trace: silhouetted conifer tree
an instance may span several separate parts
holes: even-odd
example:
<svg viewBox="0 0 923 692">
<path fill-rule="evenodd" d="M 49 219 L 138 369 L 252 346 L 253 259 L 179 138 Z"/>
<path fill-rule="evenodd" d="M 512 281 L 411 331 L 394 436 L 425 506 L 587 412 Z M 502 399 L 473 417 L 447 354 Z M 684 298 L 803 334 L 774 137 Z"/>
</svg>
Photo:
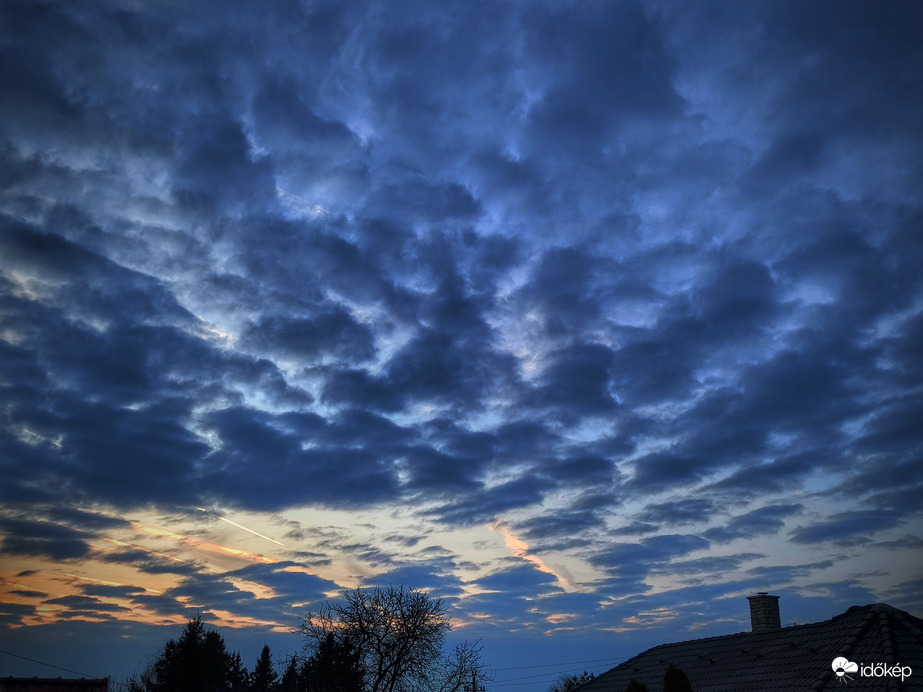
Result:
<svg viewBox="0 0 923 692">
<path fill-rule="evenodd" d="M 300 662 L 296 657 L 292 657 L 288 662 L 279 683 L 279 688 L 280 692 L 302 692 Z"/>
<path fill-rule="evenodd" d="M 249 692 L 275 692 L 278 688 L 279 677 L 272 664 L 271 653 L 268 645 L 264 645 L 260 655 L 257 660 L 253 671 L 250 677 Z"/>
<path fill-rule="evenodd" d="M 304 663 L 301 673 L 303 689 L 309 692 L 363 692 L 364 673 L 359 651 L 347 638 L 335 636 L 331 631 L 317 647 L 314 654 Z"/>
<path fill-rule="evenodd" d="M 239 652 L 235 652 L 229 655 L 229 659 L 227 679 L 229 689 L 233 691 L 241 690 L 246 691 L 249 686 L 250 675 L 243 664 Z"/>
<path fill-rule="evenodd" d="M 647 686 L 633 678 L 632 677 L 625 691 L 626 692 L 649 692 Z"/>
<path fill-rule="evenodd" d="M 223 638 L 216 631 L 207 629 L 199 614 L 185 625 L 179 638 L 169 640 L 160 654 L 149 669 L 138 680 L 132 679 L 129 683 L 129 689 L 139 692 L 246 692 L 248 676 L 238 653 L 231 654 L 227 650 Z"/>
</svg>

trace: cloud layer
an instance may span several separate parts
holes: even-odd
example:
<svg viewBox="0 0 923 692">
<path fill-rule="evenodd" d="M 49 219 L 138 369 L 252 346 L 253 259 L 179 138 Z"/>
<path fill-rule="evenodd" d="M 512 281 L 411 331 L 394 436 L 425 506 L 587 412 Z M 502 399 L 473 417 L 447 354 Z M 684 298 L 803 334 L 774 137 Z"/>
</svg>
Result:
<svg viewBox="0 0 923 692">
<path fill-rule="evenodd" d="M 0 84 L 0 342 L 4 416 L 0 440 L 4 624 L 68 619 L 166 621 L 202 607 L 238 624 L 282 623 L 346 584 L 400 581 L 446 595 L 461 623 L 511 632 L 693 627 L 700 617 L 739 619 L 738 606 L 697 605 L 767 587 L 804 599 L 826 593 L 832 614 L 861 596 L 919 609 L 918 573 L 923 451 L 923 261 L 920 134 L 923 12 L 910 4 L 764 2 L 735 8 L 711 3 L 271 3 L 13 2 L 5 3 Z M 217 532 L 217 517 L 234 515 L 283 546 Z M 59 597 L 22 581 L 45 570 L 68 583 Z"/>
</svg>

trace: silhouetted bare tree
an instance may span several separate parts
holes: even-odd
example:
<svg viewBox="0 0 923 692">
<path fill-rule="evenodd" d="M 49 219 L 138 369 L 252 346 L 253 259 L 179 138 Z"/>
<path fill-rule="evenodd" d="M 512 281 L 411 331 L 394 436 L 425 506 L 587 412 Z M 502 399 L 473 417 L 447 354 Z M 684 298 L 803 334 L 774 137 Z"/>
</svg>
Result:
<svg viewBox="0 0 923 692">
<path fill-rule="evenodd" d="M 362 673 L 362 685 L 365 692 L 416 692 L 423 690 L 442 692 L 454 692 L 470 680 L 471 672 L 480 668 L 480 644 L 463 644 L 447 657 L 442 656 L 445 639 L 451 627 L 444 603 L 441 599 L 433 599 L 423 590 L 393 586 L 386 588 L 358 589 L 344 593 L 342 602 L 328 603 L 320 612 L 310 613 L 303 618 L 299 629 L 307 641 L 307 646 L 317 654 L 332 635 L 334 642 L 350 646 L 357 656 Z"/>
<path fill-rule="evenodd" d="M 548 692 L 572 692 L 582 685 L 596 678 L 595 674 L 584 671 L 581 675 L 572 674 L 568 675 L 563 675 L 554 683 L 548 688 Z"/>
</svg>

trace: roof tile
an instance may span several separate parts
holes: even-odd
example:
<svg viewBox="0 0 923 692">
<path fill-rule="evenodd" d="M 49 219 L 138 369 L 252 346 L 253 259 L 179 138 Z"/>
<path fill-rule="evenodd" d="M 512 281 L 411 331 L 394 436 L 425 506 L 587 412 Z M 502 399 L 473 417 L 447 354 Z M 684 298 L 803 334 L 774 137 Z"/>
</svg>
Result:
<svg viewBox="0 0 923 692">
<path fill-rule="evenodd" d="M 581 688 L 581 692 L 623 692 L 632 677 L 645 684 L 651 692 L 660 692 L 666 667 L 672 664 L 687 673 L 695 692 L 737 692 L 744 690 L 759 692 L 810 690 L 822 691 L 831 690 L 923 690 L 923 620 L 885 604 L 879 603 L 860 607 L 855 606 L 838 616 L 823 622 L 786 627 L 775 631 L 754 633 L 748 632 L 656 646 L 610 670 Z M 849 681 L 837 677 L 830 663 L 840 655 L 860 664 L 886 663 L 910 666 L 914 672 L 902 682 L 894 677 L 871 677 L 854 674 Z"/>
</svg>

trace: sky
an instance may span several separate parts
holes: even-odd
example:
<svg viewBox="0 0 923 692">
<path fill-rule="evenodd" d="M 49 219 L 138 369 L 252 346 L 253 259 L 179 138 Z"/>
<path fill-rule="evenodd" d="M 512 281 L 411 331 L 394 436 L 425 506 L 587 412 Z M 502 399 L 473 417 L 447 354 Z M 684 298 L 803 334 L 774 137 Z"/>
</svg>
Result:
<svg viewBox="0 0 923 692">
<path fill-rule="evenodd" d="M 542 692 L 559 672 L 601 671 L 655 644 L 749 630 L 746 596 L 764 590 L 781 596 L 782 624 L 825 620 L 853 605 L 880 602 L 923 615 L 923 6 L 916 2 L 642 2 L 310 1 L 6 0 L 0 9 L 0 650 L 0 675 L 126 675 L 139 671 L 188 618 L 199 612 L 251 666 L 265 641 L 279 657 L 299 650 L 298 618 L 351 588 L 402 583 L 443 599 L 458 639 L 481 639 L 497 692 Z"/>
</svg>

